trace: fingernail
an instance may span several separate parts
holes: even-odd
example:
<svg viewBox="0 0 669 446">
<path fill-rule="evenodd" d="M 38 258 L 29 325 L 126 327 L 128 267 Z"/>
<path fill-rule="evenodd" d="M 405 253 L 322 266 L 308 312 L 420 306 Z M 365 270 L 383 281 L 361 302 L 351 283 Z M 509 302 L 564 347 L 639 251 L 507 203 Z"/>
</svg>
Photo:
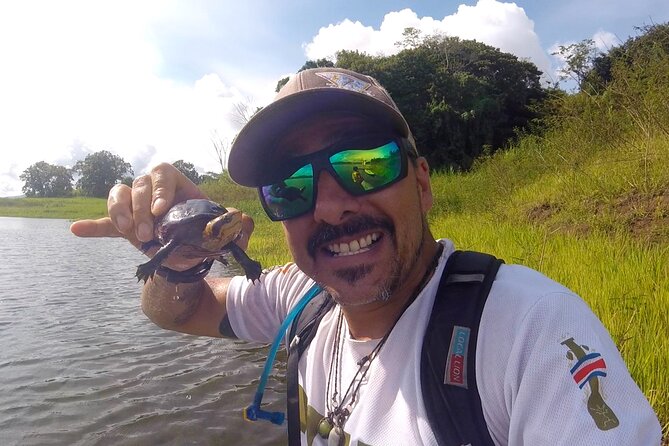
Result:
<svg viewBox="0 0 669 446">
<path fill-rule="evenodd" d="M 123 216 L 119 216 L 116 220 L 116 224 L 117 226 L 120 231 L 124 232 L 130 228 L 130 221 L 127 217 Z"/>
<path fill-rule="evenodd" d="M 152 229 L 150 225 L 146 223 L 141 223 L 138 227 L 137 234 L 138 238 L 142 241 L 148 241 L 152 239 L 153 238 Z"/>
<path fill-rule="evenodd" d="M 163 207 L 167 204 L 165 199 L 161 198 L 156 198 L 158 199 L 155 199 L 152 206 L 152 210 L 154 211 L 159 209 Z"/>
</svg>

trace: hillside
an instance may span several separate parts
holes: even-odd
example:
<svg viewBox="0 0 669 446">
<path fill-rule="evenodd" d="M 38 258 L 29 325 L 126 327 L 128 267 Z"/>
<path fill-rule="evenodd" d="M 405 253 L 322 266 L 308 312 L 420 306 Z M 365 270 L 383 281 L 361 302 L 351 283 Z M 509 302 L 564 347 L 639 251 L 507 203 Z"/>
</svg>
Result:
<svg viewBox="0 0 669 446">
<path fill-rule="evenodd" d="M 521 263 L 537 269 L 565 284 L 583 297 L 607 327 L 627 363 L 632 375 L 657 412 L 667 438 L 669 431 L 669 303 L 669 122 L 669 59 L 666 50 L 652 52 L 634 61 L 614 68 L 615 76 L 603 91 L 556 96 L 554 105 L 556 112 L 541 132 L 521 136 L 511 147 L 479 162 L 470 173 L 441 172 L 433 175 L 435 205 L 430 217 L 435 235 L 452 238 L 460 248 L 492 252 L 510 263 Z"/>
</svg>

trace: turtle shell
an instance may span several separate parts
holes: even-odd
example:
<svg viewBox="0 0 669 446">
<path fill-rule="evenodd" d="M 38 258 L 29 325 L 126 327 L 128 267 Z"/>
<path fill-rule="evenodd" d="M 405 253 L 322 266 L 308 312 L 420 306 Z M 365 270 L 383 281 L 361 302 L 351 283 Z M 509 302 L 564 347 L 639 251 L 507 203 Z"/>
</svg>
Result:
<svg viewBox="0 0 669 446">
<path fill-rule="evenodd" d="M 164 246 L 168 241 L 173 240 L 179 244 L 200 245 L 203 240 L 204 232 L 208 223 L 212 220 L 227 213 L 227 209 L 212 201 L 204 199 L 193 199 L 178 204 L 174 206 L 160 219 L 154 224 L 155 238 Z M 222 246 L 232 241 L 238 234 L 238 232 L 230 234 L 227 240 L 223 240 L 219 243 Z"/>
<path fill-rule="evenodd" d="M 156 270 L 169 255 L 178 248 L 180 255 L 187 257 L 215 259 L 227 264 L 223 254 L 229 252 L 244 269 L 248 278 L 252 280 L 258 280 L 262 270 L 259 263 L 251 259 L 233 242 L 240 233 L 241 229 L 241 212 L 231 213 L 225 208 L 215 202 L 205 199 L 192 199 L 175 205 L 161 218 L 154 223 L 154 240 L 141 246 L 145 252 L 152 247 L 158 245 L 162 246 L 148 262 L 138 266 L 136 277 L 144 281 L 153 276 Z M 187 279 L 188 273 L 184 272 L 183 279 Z M 212 265 L 210 261 L 206 270 Z M 179 273 L 173 275 L 178 278 Z"/>
</svg>

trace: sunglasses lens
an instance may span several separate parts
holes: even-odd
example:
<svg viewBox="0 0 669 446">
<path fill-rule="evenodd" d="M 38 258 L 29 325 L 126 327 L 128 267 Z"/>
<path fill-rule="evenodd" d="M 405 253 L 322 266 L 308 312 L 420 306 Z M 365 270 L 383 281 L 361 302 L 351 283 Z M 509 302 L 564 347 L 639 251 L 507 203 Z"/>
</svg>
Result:
<svg viewBox="0 0 669 446">
<path fill-rule="evenodd" d="M 397 143 L 393 141 L 382 146 L 371 149 L 359 149 L 345 150 L 331 155 L 329 159 L 332 167 L 338 175 L 341 184 L 353 195 L 360 195 L 372 192 L 389 185 L 401 178 L 404 172 L 401 151 Z"/>
<path fill-rule="evenodd" d="M 392 184 L 406 176 L 406 158 L 397 142 L 392 141 L 375 148 L 352 149 L 339 151 L 329 156 L 327 163 L 336 176 L 339 183 L 347 192 L 353 195 L 362 195 L 374 192 Z M 323 168 L 322 163 L 326 160 L 319 161 L 318 154 L 312 161 L 298 169 L 288 177 L 281 181 L 268 185 L 260 187 L 259 192 L 264 209 L 272 220 L 278 221 L 293 218 L 308 212 L 313 208 L 315 191 L 314 176 L 314 164 Z"/>
<path fill-rule="evenodd" d="M 296 171 L 289 177 L 280 182 L 265 186 L 260 187 L 260 197 L 267 213 L 272 220 L 283 220 L 295 217 L 304 213 L 311 209 L 313 202 L 313 168 L 311 164 L 307 164 Z"/>
</svg>

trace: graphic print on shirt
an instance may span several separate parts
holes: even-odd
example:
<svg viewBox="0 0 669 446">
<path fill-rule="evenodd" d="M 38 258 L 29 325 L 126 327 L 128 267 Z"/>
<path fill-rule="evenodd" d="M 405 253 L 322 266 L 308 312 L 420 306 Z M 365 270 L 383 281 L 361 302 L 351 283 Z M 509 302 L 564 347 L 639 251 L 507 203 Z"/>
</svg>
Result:
<svg viewBox="0 0 669 446">
<path fill-rule="evenodd" d="M 590 350 L 587 346 L 577 344 L 573 337 L 560 342 L 570 350 L 567 353 L 567 358 L 574 362 L 570 370 L 573 379 L 580 389 L 589 386 L 590 394 L 587 401 L 587 409 L 599 429 L 603 431 L 613 429 L 619 425 L 619 421 L 613 411 L 606 403 L 600 391 L 599 380 L 601 378 L 606 377 L 606 364 L 604 359 L 599 352 L 594 352 L 586 353 Z"/>
</svg>

